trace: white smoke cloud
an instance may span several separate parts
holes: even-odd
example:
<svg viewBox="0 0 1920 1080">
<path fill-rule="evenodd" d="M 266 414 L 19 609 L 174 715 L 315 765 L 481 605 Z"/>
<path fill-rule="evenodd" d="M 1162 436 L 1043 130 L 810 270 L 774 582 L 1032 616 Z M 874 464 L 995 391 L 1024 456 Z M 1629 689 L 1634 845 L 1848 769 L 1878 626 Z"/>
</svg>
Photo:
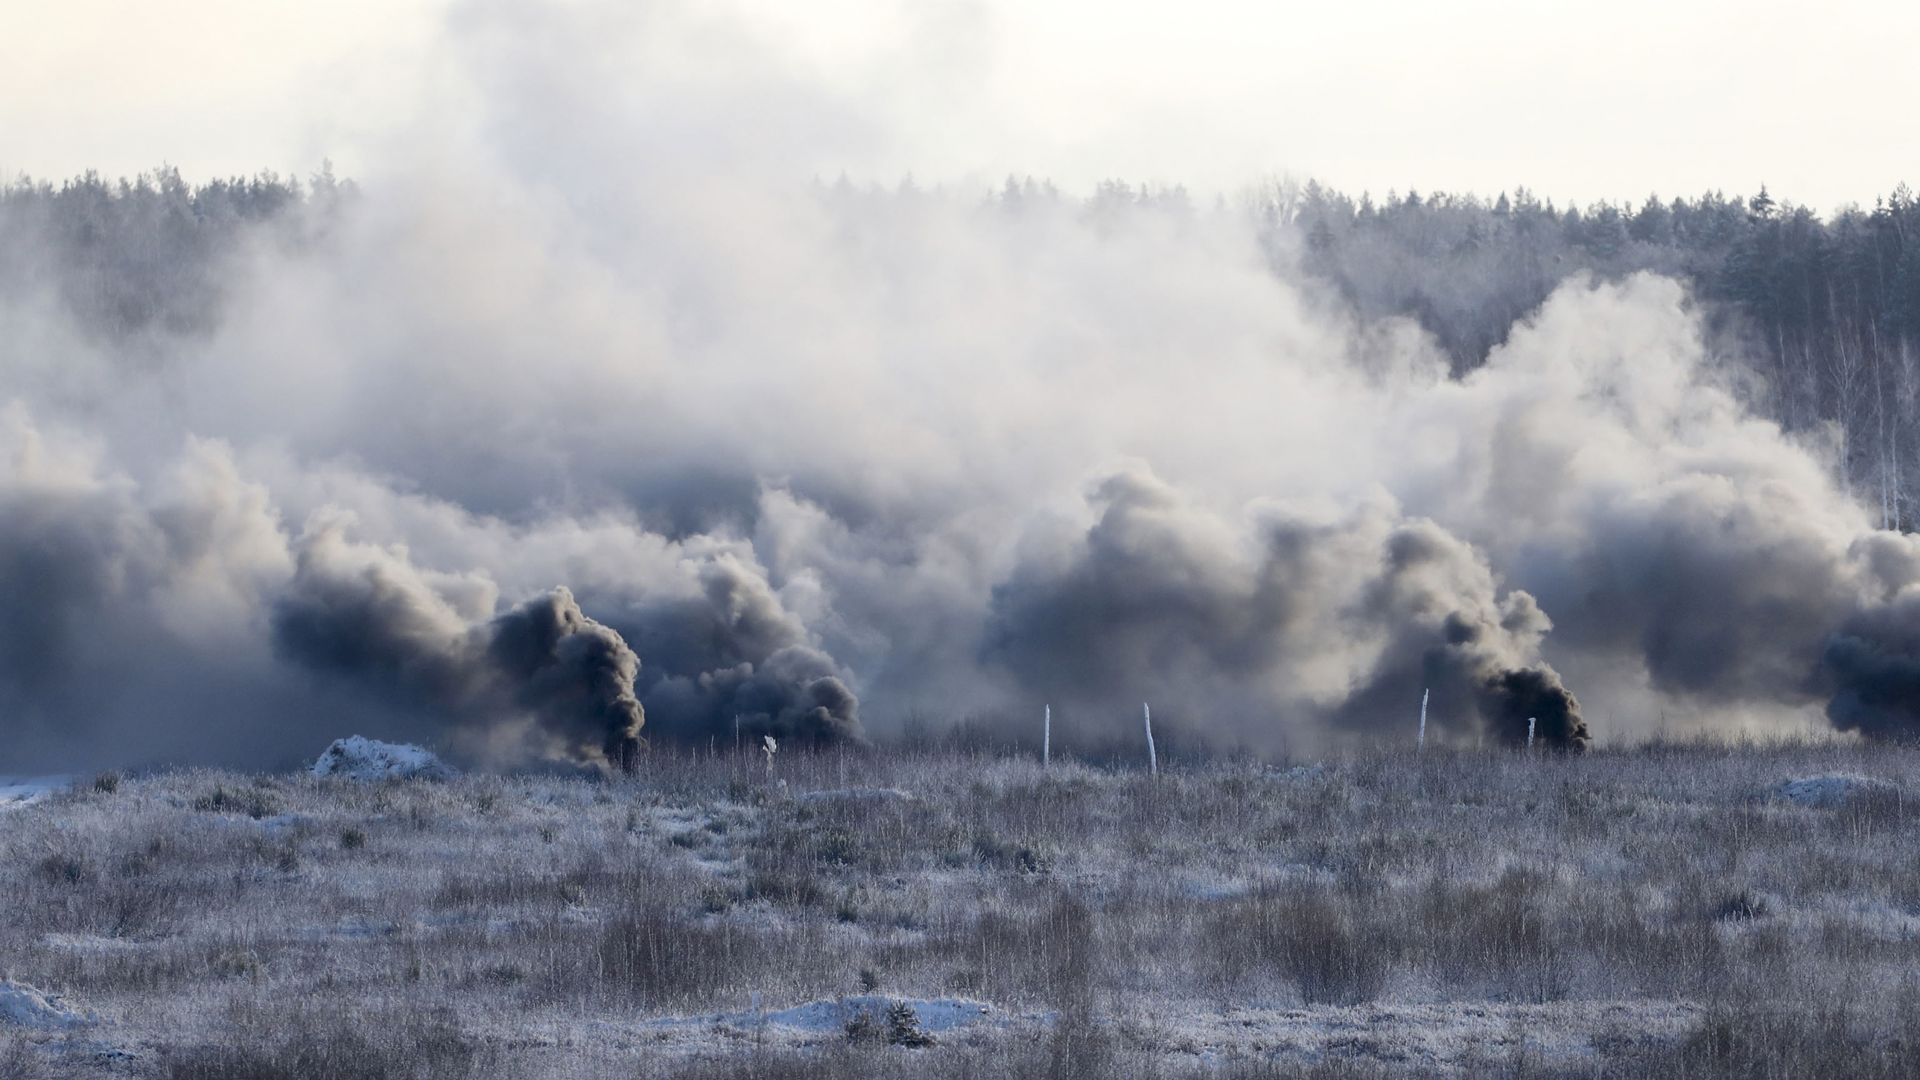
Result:
<svg viewBox="0 0 1920 1080">
<path fill-rule="evenodd" d="M 859 738 L 919 710 L 947 716 L 1035 712 L 1043 696 L 1102 726 L 1144 695 L 1190 729 L 1243 743 L 1308 745 L 1402 726 L 1429 684 L 1440 731 L 1502 738 L 1566 676 L 1602 739 L 1651 730 L 1661 709 L 1700 724 L 1800 721 L 1882 664 L 1826 659 L 1835 629 L 1906 654 L 1862 609 L 1896 602 L 1918 561 L 1905 539 L 1874 534 L 1821 455 L 1747 412 L 1705 346 L 1684 289 L 1658 278 L 1569 283 L 1462 380 L 1410 324 L 1363 325 L 1260 248 L 1237 208 L 905 185 L 885 190 L 811 181 L 813 151 L 885 140 L 883 125 L 725 24 L 676 5 L 582 9 L 532 22 L 509 5 L 471 4 L 448 29 L 449 71 L 414 139 L 400 140 L 325 228 L 263 230 L 229 269 L 215 326 L 129 342 L 87 333 L 48 295 L 0 296 L 0 392 L 11 459 L 0 479 L 0 592 L 23 614 L 0 638 L 0 698 L 21 756 L 281 760 L 343 731 L 435 738 L 480 759 L 603 762 L 607 749 L 579 708 L 631 692 L 653 736 L 691 739 L 744 722 L 784 737 Z M 592 655 L 549 642 L 571 689 L 553 689 L 547 665 L 486 660 L 503 620 L 545 610 Z"/>
</svg>

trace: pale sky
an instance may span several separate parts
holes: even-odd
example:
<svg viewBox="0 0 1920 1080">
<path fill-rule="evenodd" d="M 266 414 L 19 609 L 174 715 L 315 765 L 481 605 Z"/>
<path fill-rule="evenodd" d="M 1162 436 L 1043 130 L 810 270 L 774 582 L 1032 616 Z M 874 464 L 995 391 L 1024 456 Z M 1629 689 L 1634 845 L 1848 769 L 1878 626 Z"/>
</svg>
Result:
<svg viewBox="0 0 1920 1080">
<path fill-rule="evenodd" d="M 579 20 L 588 9 L 684 8 L 698 15 L 673 21 L 671 54 L 697 67 L 717 26 L 885 133 L 857 152 L 824 145 L 808 168 L 957 181 L 1031 172 L 1080 190 L 1105 177 L 1185 183 L 1201 192 L 1231 190 L 1272 175 L 1315 176 L 1345 188 L 1495 191 L 1521 184 L 1562 200 L 1770 189 L 1824 211 L 1920 180 L 1920 4 L 1859 0 L 1819 3 L 1622 0 L 1603 5 L 1511 0 L 1137 3 L 1123 0 L 720 0 L 533 4 L 488 0 L 168 0 L 0 0 L 0 173 L 58 177 L 91 168 L 116 176 L 171 162 L 193 178 L 270 168 L 307 173 L 326 157 L 351 176 L 374 166 L 403 124 L 449 106 L 434 90 L 453 76 L 484 84 L 492 72 L 448 47 L 449 27 L 473 16 Z M 615 34 L 595 44 L 594 72 L 620 71 L 632 39 Z"/>
</svg>

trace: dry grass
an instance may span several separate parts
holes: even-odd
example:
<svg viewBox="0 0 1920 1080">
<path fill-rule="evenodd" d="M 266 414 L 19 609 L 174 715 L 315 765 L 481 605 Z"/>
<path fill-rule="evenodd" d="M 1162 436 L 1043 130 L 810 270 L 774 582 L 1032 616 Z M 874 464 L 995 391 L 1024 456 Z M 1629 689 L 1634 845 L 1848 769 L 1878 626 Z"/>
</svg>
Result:
<svg viewBox="0 0 1920 1080">
<path fill-rule="evenodd" d="M 1920 792 L 1920 753 L 1838 746 L 1653 747 L 1568 758 L 1497 753 L 1368 754 L 1295 769 L 1224 763 L 1167 767 L 1161 776 L 965 753 L 783 756 L 778 787 L 753 759 L 653 757 L 635 781 L 479 776 L 442 784 L 372 784 L 187 772 L 85 783 L 38 806 L 6 812 L 0 859 L 0 970 L 98 1012 L 100 1024 L 70 1034 L 0 1030 L 0 1075 L 275 1076 L 1376 1076 L 1915 1076 L 1920 994 L 1907 975 L 1920 957 L 1920 837 L 1904 797 L 1815 810 L 1764 797 L 1786 778 L 1854 771 Z M 903 999 L 969 999 L 990 1005 L 992 1022 L 935 1034 L 933 1045 L 761 1026 L 759 1013 L 875 989 Z"/>
</svg>

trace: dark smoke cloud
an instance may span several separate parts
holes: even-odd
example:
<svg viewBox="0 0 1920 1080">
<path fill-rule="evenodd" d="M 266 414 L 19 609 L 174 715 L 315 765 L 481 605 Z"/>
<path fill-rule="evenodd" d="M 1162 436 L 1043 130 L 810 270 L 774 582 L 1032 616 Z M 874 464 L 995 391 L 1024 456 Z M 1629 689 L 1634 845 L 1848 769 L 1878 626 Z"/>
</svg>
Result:
<svg viewBox="0 0 1920 1080">
<path fill-rule="evenodd" d="M 775 652 L 758 664 L 746 663 L 704 672 L 695 677 L 671 677 L 655 684 L 646 697 L 652 715 L 669 719 L 679 736 L 731 737 L 736 719 L 740 735 L 752 745 L 762 734 L 813 746 L 864 743 L 858 716 L 858 701 L 826 654 L 803 646 L 790 646 Z"/>
<path fill-rule="evenodd" d="M 208 761 L 285 765 L 311 754 L 346 723 L 378 735 L 427 740 L 476 761 L 503 763 L 546 760 L 598 766 L 630 764 L 646 720 L 638 689 L 641 660 L 617 630 L 589 616 L 568 588 L 514 583 L 531 600 L 500 610 L 496 578 L 483 569 L 431 570 L 412 550 L 351 539 L 379 524 L 329 510 L 298 540 L 289 539 L 267 487 L 245 478 L 228 447 L 196 439 L 145 479 L 108 467 L 99 445 L 63 429 L 45 430 L 18 404 L 0 410 L 0 593 L 11 613 L 0 633 L 0 709 L 7 721 L 6 767 L 102 762 Z M 804 627 L 733 544 L 700 536 L 681 543 L 616 523 L 583 532 L 572 521 L 525 532 L 356 479 L 351 497 L 374 518 L 398 518 L 456 568 L 491 562 L 552 581 L 578 575 L 659 648 L 661 662 L 643 686 L 662 700 L 665 737 L 701 741 L 741 726 L 816 743 L 861 739 L 857 702 L 842 668 L 811 644 Z M 585 546 L 545 569 L 526 552 Z"/>
<path fill-rule="evenodd" d="M 689 591 L 668 599 L 638 602 L 609 616 L 648 657 L 656 675 L 642 681 L 642 696 L 655 732 L 687 743 L 740 737 L 755 741 L 763 734 L 813 745 L 864 742 L 857 697 L 848 685 L 849 674 L 815 644 L 801 619 L 784 605 L 760 568 L 723 549 L 688 559 L 684 569 Z"/>
<path fill-rule="evenodd" d="M 243 702 L 283 716 L 296 715 L 305 706 L 263 667 L 249 621 L 262 596 L 290 565 L 265 490 L 242 480 L 228 448 L 197 439 L 142 484 L 109 467 L 97 442 L 42 428 L 21 404 L 0 406 L 0 603 L 7 612 L 0 633 L 0 769 L 62 765 L 82 746 L 96 759 L 135 763 L 163 757 L 214 761 L 223 752 L 258 761 L 275 742 L 271 727 L 234 703 Z"/>
<path fill-rule="evenodd" d="M 1915 729 L 1916 543 L 1880 531 L 1829 468 L 1835 448 L 1758 419 L 1722 371 L 1685 289 L 1661 278 L 1567 282 L 1475 371 L 1460 376 L 1412 323 L 1362 323 L 1256 242 L 1242 211 L 1118 197 L 982 199 L 973 187 L 817 185 L 803 151 L 825 134 L 881 138 L 884 128 L 776 59 L 780 44 L 725 33 L 681 3 L 600 19 L 593 4 L 536 18 L 501 4 L 466 7 L 449 34 L 447 76 L 342 207 L 240 237 L 210 271 L 221 302 L 203 319 L 128 340 L 76 322 L 75 306 L 0 287 L 0 437 L 0 751 L 22 762 L 188 760 L 284 765 L 347 733 L 444 741 L 478 761 L 607 763 L 631 736 L 700 743 L 763 731 L 799 741 L 859 740 L 921 715 L 1003 714 L 1133 726 L 1142 699 L 1202 738 L 1294 749 L 1410 733 L 1423 691 L 1444 737 L 1514 741 L 1531 717 L 1554 745 L 1612 738 L 1677 727 L 1775 730 L 1812 721 L 1877 737 Z"/>
<path fill-rule="evenodd" d="M 1549 745 L 1578 749 L 1591 741 L 1576 700 L 1562 683 L 1559 674 L 1539 657 L 1540 646 L 1553 625 L 1530 594 L 1516 590 L 1497 595 L 1491 571 L 1470 547 L 1429 521 L 1413 521 L 1396 526 L 1384 541 L 1379 577 L 1367 586 L 1361 612 L 1393 632 L 1370 677 L 1338 711 L 1346 725 L 1377 727 L 1384 717 L 1403 727 L 1407 702 L 1430 689 L 1438 693 L 1440 729 L 1462 729 L 1513 744 L 1524 743 L 1532 719 L 1538 739 Z"/>
<path fill-rule="evenodd" d="M 1836 728 L 1870 737 L 1910 741 L 1920 736 L 1920 575 L 1914 572 L 1920 548 L 1911 538 L 1880 535 L 1854 549 L 1881 596 L 1850 615 L 1827 637 L 1813 685 L 1828 696 L 1826 715 Z"/>
<path fill-rule="evenodd" d="M 1646 692 L 1636 703 L 1643 716 L 1673 710 L 1706 727 L 1730 726 L 1760 714 L 1804 716 L 1821 706 L 1840 730 L 1880 734 L 1915 723 L 1913 710 L 1883 705 L 1863 712 L 1859 702 L 1890 697 L 1884 677 L 1914 652 L 1889 599 L 1920 579 L 1911 538 L 1871 529 L 1865 510 L 1834 482 L 1827 446 L 1795 440 L 1751 412 L 1713 366 L 1690 300 L 1675 283 L 1641 276 L 1614 287 L 1573 282 L 1513 333 L 1487 364 L 1424 412 L 1462 434 L 1451 452 L 1431 458 L 1432 480 L 1408 489 L 1411 502 L 1456 528 L 1513 582 L 1533 592 L 1556 624 L 1543 649 L 1575 671 L 1604 672 L 1614 694 L 1623 675 L 1643 679 Z"/>
<path fill-rule="evenodd" d="M 275 647 L 282 656 L 304 667 L 360 684 L 413 708 L 440 716 L 456 732 L 500 752 L 499 740 L 513 731 L 536 749 L 532 755 L 631 768 L 645 718 L 633 686 L 641 661 L 617 633 L 585 615 L 564 586 L 477 624 L 460 610 L 491 590 L 476 581 L 432 580 L 394 554 L 348 544 L 341 528 L 328 526 L 302 540 L 292 582 L 275 603 L 272 620 Z"/>
<path fill-rule="evenodd" d="M 547 595 L 530 600 L 490 623 L 492 638 L 487 650 L 488 658 L 516 688 L 515 704 L 530 710 L 566 744 L 589 747 L 596 738 L 607 763 L 631 771 L 641 744 L 645 715 L 633 688 L 640 660 L 617 633 L 585 616 L 566 587 L 559 587 Z"/>
<path fill-rule="evenodd" d="M 1105 480 L 1093 493 L 1098 519 L 1068 550 L 1021 569 L 997 590 L 985 653 L 988 662 L 1006 667 L 1036 697 L 1115 713 L 1147 697 L 1255 714 L 1276 722 L 1310 719 L 1344 733 L 1404 733 L 1424 692 L 1437 694 L 1436 728 L 1523 741 L 1529 717 L 1537 718 L 1539 737 L 1552 745 L 1583 746 L 1589 739 L 1576 702 L 1537 653 L 1550 624 L 1528 593 L 1499 593 L 1493 575 L 1470 547 L 1429 521 L 1400 521 L 1385 507 L 1325 525 L 1273 513 L 1240 528 L 1190 504 L 1161 480 L 1137 470 Z"/>
</svg>

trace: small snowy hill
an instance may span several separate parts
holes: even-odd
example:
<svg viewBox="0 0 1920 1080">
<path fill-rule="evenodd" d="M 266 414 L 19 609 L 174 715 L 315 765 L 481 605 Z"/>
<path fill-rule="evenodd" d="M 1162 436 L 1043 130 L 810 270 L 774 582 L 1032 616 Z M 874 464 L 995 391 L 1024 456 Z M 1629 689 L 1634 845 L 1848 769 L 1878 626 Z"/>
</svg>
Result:
<svg viewBox="0 0 1920 1080">
<path fill-rule="evenodd" d="M 66 1029 L 92 1023 L 94 1018 L 87 1013 L 70 1006 L 59 996 L 46 994 L 32 987 L 0 979 L 0 1024 L 42 1030 Z"/>
<path fill-rule="evenodd" d="M 364 781 L 387 779 L 425 779 L 438 780 L 451 778 L 457 772 L 428 750 L 414 745 L 382 742 L 356 735 L 334 741 L 312 766 L 311 773 L 317 777 L 336 777 Z"/>
<path fill-rule="evenodd" d="M 73 777 L 62 775 L 25 778 L 0 776 L 0 811 L 30 805 L 43 799 L 52 792 L 62 789 L 72 782 Z"/>
<path fill-rule="evenodd" d="M 1833 774 L 1790 780 L 1779 784 L 1772 791 L 1776 797 L 1804 806 L 1819 808 L 1835 808 L 1874 799 L 1895 800 L 1901 796 L 1901 789 L 1888 781 L 1854 774 Z"/>
</svg>

